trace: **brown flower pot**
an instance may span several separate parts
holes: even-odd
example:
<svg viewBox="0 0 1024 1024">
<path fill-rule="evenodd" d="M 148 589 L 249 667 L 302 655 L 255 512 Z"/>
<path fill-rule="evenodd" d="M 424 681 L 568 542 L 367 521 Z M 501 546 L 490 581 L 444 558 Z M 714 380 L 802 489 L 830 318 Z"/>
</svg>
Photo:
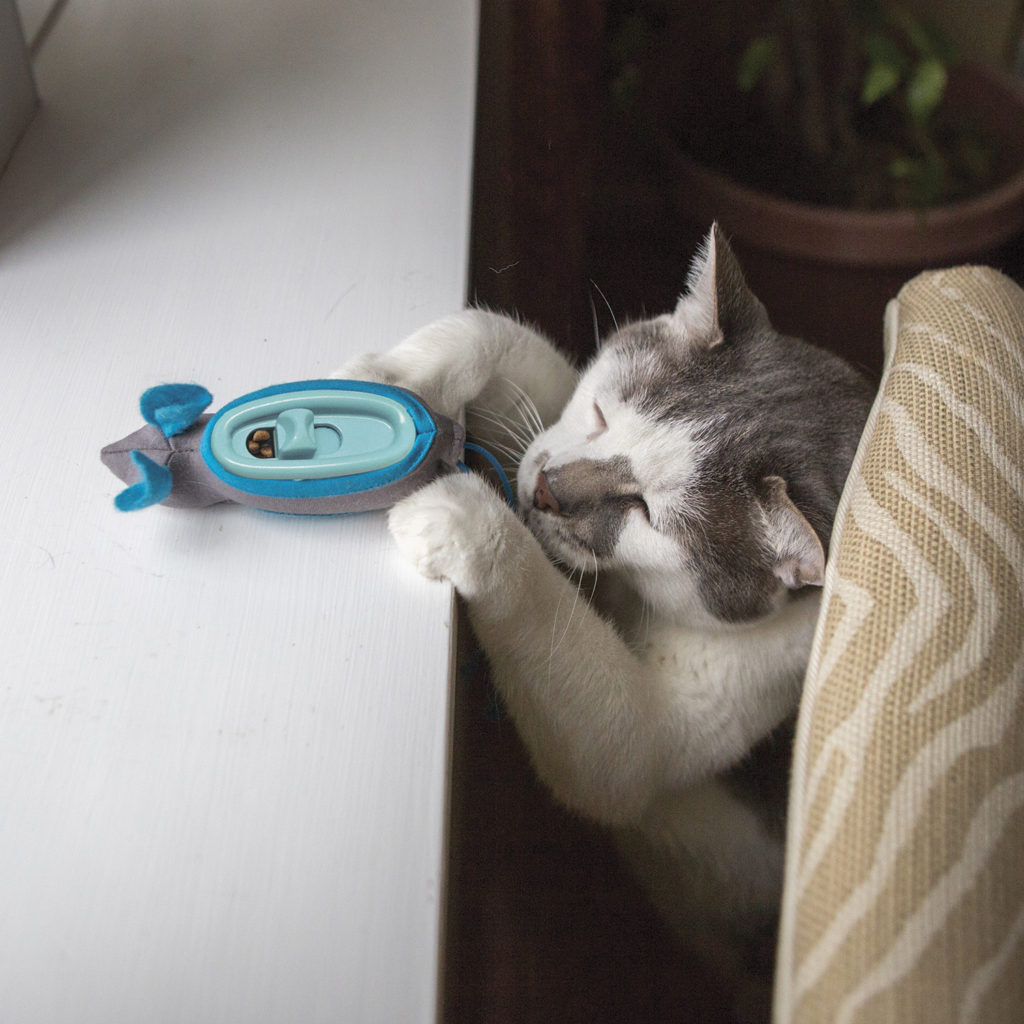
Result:
<svg viewBox="0 0 1024 1024">
<path fill-rule="evenodd" d="M 736 183 L 694 160 L 665 138 L 662 143 L 663 156 L 670 166 L 675 213 L 696 228 L 716 218 L 732 241 L 754 292 L 762 299 L 778 329 L 805 337 L 877 372 L 882 361 L 882 322 L 885 306 L 904 282 L 922 269 L 971 262 L 987 263 L 1012 274 L 1018 272 L 1020 238 L 1024 232 L 1024 90 L 1007 78 L 982 67 L 965 65 L 950 76 L 949 103 L 975 116 L 1004 147 L 1003 157 L 1013 170 L 1003 184 L 980 197 L 919 212 L 911 211 L 860 212 L 784 200 Z"/>
</svg>

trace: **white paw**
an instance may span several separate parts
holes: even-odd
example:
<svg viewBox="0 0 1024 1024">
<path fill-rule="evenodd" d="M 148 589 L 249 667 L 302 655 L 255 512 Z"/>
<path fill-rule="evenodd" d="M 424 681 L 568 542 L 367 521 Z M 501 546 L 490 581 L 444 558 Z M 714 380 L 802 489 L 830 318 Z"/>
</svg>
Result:
<svg viewBox="0 0 1024 1024">
<path fill-rule="evenodd" d="M 517 553 L 524 545 L 515 543 L 526 536 L 525 529 L 501 498 L 483 479 L 474 474 L 456 473 L 434 481 L 394 506 L 389 515 L 389 528 L 401 553 L 428 579 L 449 579 L 464 596 L 472 597 L 503 586 L 505 581 L 516 576 Z"/>
</svg>

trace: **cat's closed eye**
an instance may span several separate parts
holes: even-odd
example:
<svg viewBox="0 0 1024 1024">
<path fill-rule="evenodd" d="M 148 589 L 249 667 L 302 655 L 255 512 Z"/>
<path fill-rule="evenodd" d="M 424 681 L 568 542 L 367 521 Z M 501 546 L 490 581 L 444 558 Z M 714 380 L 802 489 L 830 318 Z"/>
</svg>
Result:
<svg viewBox="0 0 1024 1024">
<path fill-rule="evenodd" d="M 604 415 L 599 405 L 595 401 L 592 406 L 592 420 L 595 427 L 588 436 L 588 440 L 592 440 L 597 437 L 608 429 L 608 425 Z"/>
</svg>

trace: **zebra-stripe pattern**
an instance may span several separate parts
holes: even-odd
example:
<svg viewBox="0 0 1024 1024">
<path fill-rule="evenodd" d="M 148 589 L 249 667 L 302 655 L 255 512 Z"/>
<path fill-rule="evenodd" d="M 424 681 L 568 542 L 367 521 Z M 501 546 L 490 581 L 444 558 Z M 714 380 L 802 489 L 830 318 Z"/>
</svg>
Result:
<svg viewBox="0 0 1024 1024">
<path fill-rule="evenodd" d="M 1024 1016 L 1024 291 L 987 268 L 960 268 L 923 274 L 905 286 L 886 314 L 887 361 L 883 381 L 839 508 L 818 629 L 800 712 L 790 804 L 786 875 L 774 1015 L 778 1024 L 906 1024 L 910 1022 L 1015 1022 Z"/>
</svg>

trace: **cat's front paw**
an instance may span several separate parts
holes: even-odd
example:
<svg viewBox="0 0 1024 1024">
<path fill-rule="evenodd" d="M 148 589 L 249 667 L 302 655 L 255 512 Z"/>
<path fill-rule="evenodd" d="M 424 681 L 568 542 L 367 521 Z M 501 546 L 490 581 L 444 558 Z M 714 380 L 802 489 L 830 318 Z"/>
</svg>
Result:
<svg viewBox="0 0 1024 1024">
<path fill-rule="evenodd" d="M 508 579 L 515 579 L 517 559 L 522 546 L 516 542 L 526 536 L 524 527 L 493 489 L 478 475 L 458 473 L 437 479 L 394 506 L 389 515 L 389 528 L 402 554 L 428 579 L 449 579 L 464 597 L 471 597 L 500 589 Z"/>
</svg>

